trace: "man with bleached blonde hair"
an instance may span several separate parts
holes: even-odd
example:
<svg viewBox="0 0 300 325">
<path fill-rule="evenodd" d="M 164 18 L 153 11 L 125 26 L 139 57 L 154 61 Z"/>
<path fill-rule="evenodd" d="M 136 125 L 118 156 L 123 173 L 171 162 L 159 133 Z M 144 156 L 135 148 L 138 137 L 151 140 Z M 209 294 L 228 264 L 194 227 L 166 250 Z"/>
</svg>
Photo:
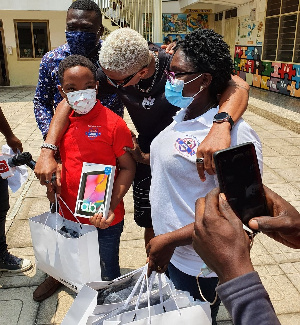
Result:
<svg viewBox="0 0 300 325">
<path fill-rule="evenodd" d="M 149 65 L 153 56 L 149 50 L 148 43 L 139 33 L 132 29 L 128 28 L 122 28 L 116 30 L 108 35 L 103 43 L 99 56 L 99 62 L 102 68 L 102 69 L 117 72 L 118 76 L 123 75 L 127 76 L 132 74 L 132 72 L 138 72 Z"/>
<path fill-rule="evenodd" d="M 138 133 L 138 140 L 133 134 L 134 149 L 127 148 L 137 162 L 136 174 L 133 185 L 134 211 L 134 219 L 138 225 L 145 228 L 145 245 L 154 235 L 152 226 L 149 196 L 149 192 L 151 180 L 151 171 L 148 162 L 151 142 L 162 130 L 172 122 L 174 116 L 179 108 L 170 104 L 165 97 L 165 85 L 168 77 L 165 71 L 169 69 L 171 56 L 159 47 L 153 44 L 149 44 L 138 32 L 129 28 L 123 28 L 112 31 L 102 44 L 99 59 L 100 67 L 97 74 L 97 78 L 99 82 L 99 93 L 107 95 L 117 93 L 127 109 Z M 205 165 L 196 165 L 202 180 L 205 180 L 204 169 L 209 173 L 214 173 L 212 166 L 212 152 L 226 148 L 230 145 L 230 124 L 218 122 L 213 125 L 208 136 L 197 149 L 197 156 L 205 158 Z M 248 101 L 248 84 L 238 77 L 234 75 L 220 98 L 220 107 L 219 111 L 231 116 L 234 121 L 238 120 L 246 109 Z M 66 102 L 62 102 L 58 106 L 52 121 L 46 142 L 53 144 L 58 144 L 68 122 L 70 108 Z M 35 171 L 43 186 L 55 170 L 55 162 L 52 158 L 53 153 L 49 150 L 42 153 L 37 163 Z M 182 75 L 178 70 L 178 78 Z"/>
</svg>

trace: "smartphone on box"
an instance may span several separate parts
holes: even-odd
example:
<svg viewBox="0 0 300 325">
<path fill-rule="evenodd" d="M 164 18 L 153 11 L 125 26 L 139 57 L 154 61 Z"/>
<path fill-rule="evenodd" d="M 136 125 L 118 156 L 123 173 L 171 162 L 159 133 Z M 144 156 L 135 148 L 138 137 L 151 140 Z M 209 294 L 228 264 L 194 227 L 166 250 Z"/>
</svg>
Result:
<svg viewBox="0 0 300 325">
<path fill-rule="evenodd" d="M 220 191 L 224 193 L 230 206 L 244 224 L 248 226 L 248 222 L 251 218 L 261 216 L 268 215 L 268 210 L 259 167 L 254 144 L 250 142 L 246 143 L 215 152 L 213 155 L 219 184 Z"/>
</svg>

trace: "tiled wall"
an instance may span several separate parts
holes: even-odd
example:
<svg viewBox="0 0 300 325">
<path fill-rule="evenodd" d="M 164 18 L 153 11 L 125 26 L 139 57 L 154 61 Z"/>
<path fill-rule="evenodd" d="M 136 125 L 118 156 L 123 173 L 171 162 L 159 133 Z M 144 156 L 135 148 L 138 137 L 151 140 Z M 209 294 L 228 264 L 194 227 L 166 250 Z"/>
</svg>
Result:
<svg viewBox="0 0 300 325">
<path fill-rule="evenodd" d="M 267 90 L 281 93 L 287 95 L 300 98 L 300 64 L 288 64 L 279 62 L 265 61 L 261 61 L 262 47 L 260 46 L 235 46 L 235 55 L 234 62 L 236 73 L 243 79 L 247 81 L 249 85 Z"/>
</svg>

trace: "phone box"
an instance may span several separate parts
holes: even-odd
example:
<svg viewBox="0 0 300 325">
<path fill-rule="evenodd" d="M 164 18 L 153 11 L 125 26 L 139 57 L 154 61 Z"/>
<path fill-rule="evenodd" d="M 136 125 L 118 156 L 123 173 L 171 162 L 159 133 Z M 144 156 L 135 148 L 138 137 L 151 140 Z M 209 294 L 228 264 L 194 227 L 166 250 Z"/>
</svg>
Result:
<svg viewBox="0 0 300 325">
<path fill-rule="evenodd" d="M 109 210 L 114 179 L 115 171 L 115 166 L 91 163 L 83 162 L 81 177 L 78 192 L 75 210 L 75 215 L 81 217 L 89 218 L 98 212 L 102 212 L 104 217 L 106 218 Z"/>
</svg>

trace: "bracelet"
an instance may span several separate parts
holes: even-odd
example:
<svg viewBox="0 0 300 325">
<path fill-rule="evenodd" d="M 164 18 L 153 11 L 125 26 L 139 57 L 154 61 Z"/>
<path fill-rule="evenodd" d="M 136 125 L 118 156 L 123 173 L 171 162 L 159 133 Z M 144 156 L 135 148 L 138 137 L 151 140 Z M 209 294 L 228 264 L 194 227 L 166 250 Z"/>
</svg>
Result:
<svg viewBox="0 0 300 325">
<path fill-rule="evenodd" d="M 52 144 L 49 144 L 44 142 L 41 146 L 40 148 L 45 148 L 50 149 L 54 151 L 57 151 L 58 149 L 58 147 Z"/>
</svg>

